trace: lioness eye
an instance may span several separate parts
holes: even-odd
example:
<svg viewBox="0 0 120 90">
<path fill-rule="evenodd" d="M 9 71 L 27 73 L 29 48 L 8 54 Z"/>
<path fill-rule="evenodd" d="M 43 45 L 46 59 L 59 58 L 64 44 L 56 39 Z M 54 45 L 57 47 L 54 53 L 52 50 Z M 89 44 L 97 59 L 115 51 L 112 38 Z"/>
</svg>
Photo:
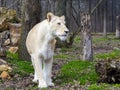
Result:
<svg viewBox="0 0 120 90">
<path fill-rule="evenodd" d="M 59 23 L 56 24 L 61 25 L 60 21 Z"/>
</svg>

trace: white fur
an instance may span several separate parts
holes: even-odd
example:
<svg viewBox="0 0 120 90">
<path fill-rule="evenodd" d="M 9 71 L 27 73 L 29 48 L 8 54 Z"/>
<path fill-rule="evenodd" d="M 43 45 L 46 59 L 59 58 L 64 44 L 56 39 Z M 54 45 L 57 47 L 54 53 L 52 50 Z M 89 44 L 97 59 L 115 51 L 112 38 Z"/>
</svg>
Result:
<svg viewBox="0 0 120 90">
<path fill-rule="evenodd" d="M 53 59 L 54 50 L 56 41 L 55 38 L 58 37 L 62 40 L 65 40 L 67 35 L 65 32 L 65 30 L 68 30 L 64 24 L 64 23 L 61 17 L 55 16 L 54 15 L 50 13 L 50 14 L 48 13 L 49 17 L 48 15 L 48 20 L 45 20 L 36 25 L 32 28 L 28 34 L 26 41 L 26 46 L 29 54 L 30 54 L 33 66 L 34 66 L 34 77 L 33 82 L 37 82 L 37 80 L 39 84 L 38 87 L 43 88 L 43 87 L 54 86 L 54 83 L 52 83 L 51 74 Z M 58 25 L 56 21 L 59 21 L 61 24 L 62 25 Z M 58 32 L 59 34 L 59 35 L 57 34 Z"/>
</svg>

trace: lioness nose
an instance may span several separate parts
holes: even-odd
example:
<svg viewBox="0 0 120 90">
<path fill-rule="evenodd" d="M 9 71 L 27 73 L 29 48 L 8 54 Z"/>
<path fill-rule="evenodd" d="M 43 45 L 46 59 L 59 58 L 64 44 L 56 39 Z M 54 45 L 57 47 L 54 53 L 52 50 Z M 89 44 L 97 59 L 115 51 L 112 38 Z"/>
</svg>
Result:
<svg viewBox="0 0 120 90">
<path fill-rule="evenodd" d="M 70 31 L 65 31 L 66 34 L 70 33 L 68 32 Z"/>
</svg>

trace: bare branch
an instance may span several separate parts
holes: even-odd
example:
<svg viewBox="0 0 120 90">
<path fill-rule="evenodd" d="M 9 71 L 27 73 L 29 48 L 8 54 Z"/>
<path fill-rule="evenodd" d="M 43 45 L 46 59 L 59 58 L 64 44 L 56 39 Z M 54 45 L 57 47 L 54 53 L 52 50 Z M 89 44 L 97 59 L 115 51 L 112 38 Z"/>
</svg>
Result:
<svg viewBox="0 0 120 90">
<path fill-rule="evenodd" d="M 90 14 L 92 14 L 102 2 L 103 1 L 107 1 L 105 0 L 100 0 L 96 5 L 91 11 Z"/>
<path fill-rule="evenodd" d="M 77 18 L 72 14 L 72 18 L 73 17 L 75 21 L 79 28 L 80 24 L 81 23 L 79 23 Z M 72 6 L 72 9 L 75 13 L 77 16 L 77 12 L 76 9 Z"/>
<path fill-rule="evenodd" d="M 79 27 L 79 22 L 78 21 L 72 13 L 72 16 L 74 19 L 78 27 Z"/>
</svg>

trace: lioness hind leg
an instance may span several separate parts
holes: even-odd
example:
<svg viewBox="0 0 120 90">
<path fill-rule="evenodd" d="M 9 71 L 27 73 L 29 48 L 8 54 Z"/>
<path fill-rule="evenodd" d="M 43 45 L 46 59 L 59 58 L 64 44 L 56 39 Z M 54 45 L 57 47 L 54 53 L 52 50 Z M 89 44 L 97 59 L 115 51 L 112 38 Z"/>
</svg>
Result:
<svg viewBox="0 0 120 90">
<path fill-rule="evenodd" d="M 34 72 L 34 79 L 32 81 L 36 83 L 38 82 L 38 78 L 35 70 Z"/>
<path fill-rule="evenodd" d="M 39 58 L 39 56 L 35 56 L 34 59 L 33 63 L 34 62 L 35 75 L 36 74 L 38 81 L 39 85 L 38 86 L 39 88 L 43 88 L 47 87 L 46 80 L 45 82 L 44 74 L 42 68 L 42 60 L 43 59 Z"/>
<path fill-rule="evenodd" d="M 31 54 L 31 60 L 33 65 L 34 71 L 34 79 L 32 81 L 36 83 L 38 82 L 38 78 L 35 70 L 35 65 L 33 56 Z"/>
<path fill-rule="evenodd" d="M 44 69 L 44 73 L 47 85 L 50 86 L 54 86 L 54 83 L 52 83 L 52 78 L 51 80 L 52 73 L 51 75 L 52 71 L 51 73 L 52 69 L 52 67 L 53 59 L 48 59 L 50 60 L 45 60 L 44 64 L 44 68 L 42 69 Z"/>
</svg>

